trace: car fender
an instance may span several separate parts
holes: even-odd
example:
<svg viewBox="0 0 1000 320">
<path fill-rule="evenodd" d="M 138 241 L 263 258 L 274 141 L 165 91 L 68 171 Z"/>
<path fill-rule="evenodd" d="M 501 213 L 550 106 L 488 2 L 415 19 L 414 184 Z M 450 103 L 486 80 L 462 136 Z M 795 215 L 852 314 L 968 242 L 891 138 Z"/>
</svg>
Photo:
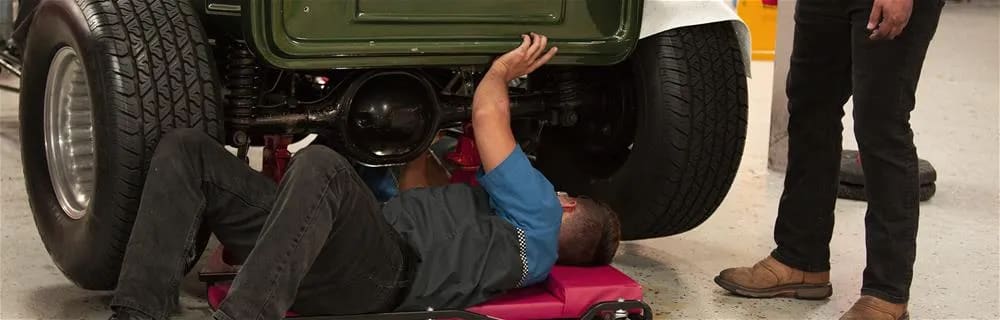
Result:
<svg viewBox="0 0 1000 320">
<path fill-rule="evenodd" d="M 726 21 L 731 22 L 740 44 L 746 75 L 750 76 L 751 46 L 751 39 L 748 27 L 729 4 L 723 0 L 645 0 L 644 5 L 642 22 L 640 30 L 640 39 L 648 37 L 668 30 L 697 25 Z"/>
</svg>

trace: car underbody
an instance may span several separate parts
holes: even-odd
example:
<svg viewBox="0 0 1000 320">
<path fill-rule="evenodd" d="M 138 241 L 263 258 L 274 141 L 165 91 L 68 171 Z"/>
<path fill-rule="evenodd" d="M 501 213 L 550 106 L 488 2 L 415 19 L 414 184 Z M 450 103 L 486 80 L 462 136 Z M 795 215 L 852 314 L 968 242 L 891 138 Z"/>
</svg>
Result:
<svg viewBox="0 0 1000 320">
<path fill-rule="evenodd" d="M 316 133 L 347 158 L 363 166 L 396 166 L 422 155 L 442 132 L 462 132 L 471 118 L 474 90 L 493 57 L 515 46 L 520 33 L 532 31 L 546 33 L 561 50 L 549 66 L 509 83 L 511 123 L 518 144 L 559 190 L 605 201 L 620 214 L 624 239 L 660 237 L 685 232 L 704 222 L 723 200 L 739 166 L 746 130 L 747 30 L 723 2 L 632 0 L 609 2 L 557 0 L 513 0 L 517 7 L 486 0 L 394 3 L 382 0 L 335 1 L 265 0 L 0 0 L 0 70 L 20 75 L 21 140 L 26 186 L 41 237 L 57 266 L 80 287 L 95 289 L 114 287 L 122 253 L 141 194 L 149 161 L 161 136 L 176 128 L 198 128 L 245 156 L 250 146 L 290 142 Z"/>
</svg>

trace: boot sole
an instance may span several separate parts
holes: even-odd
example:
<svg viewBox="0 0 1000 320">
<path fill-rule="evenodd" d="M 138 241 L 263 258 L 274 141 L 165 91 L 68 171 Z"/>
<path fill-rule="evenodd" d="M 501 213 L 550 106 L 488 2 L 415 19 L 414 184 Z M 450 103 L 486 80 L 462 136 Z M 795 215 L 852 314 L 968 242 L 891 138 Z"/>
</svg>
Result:
<svg viewBox="0 0 1000 320">
<path fill-rule="evenodd" d="M 747 288 L 717 276 L 714 280 L 720 287 L 740 296 L 755 298 L 768 298 L 785 297 L 806 300 L 819 300 L 829 298 L 832 294 L 832 285 L 828 283 L 826 284 L 800 284 L 780 286 L 770 288 L 760 289 Z"/>
</svg>

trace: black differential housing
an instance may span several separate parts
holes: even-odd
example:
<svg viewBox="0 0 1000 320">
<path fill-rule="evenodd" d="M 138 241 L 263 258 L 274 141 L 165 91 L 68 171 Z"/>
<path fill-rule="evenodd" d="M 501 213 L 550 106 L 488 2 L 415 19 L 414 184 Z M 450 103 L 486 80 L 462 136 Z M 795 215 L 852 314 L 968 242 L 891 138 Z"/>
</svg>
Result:
<svg viewBox="0 0 1000 320">
<path fill-rule="evenodd" d="M 429 147 L 439 126 L 441 112 L 436 93 L 431 85 L 425 78 L 406 71 L 372 71 L 363 75 L 353 82 L 342 97 L 340 104 L 347 112 L 338 119 L 337 130 L 345 152 L 361 163 L 368 165 L 386 165 L 403 163 L 414 158 Z"/>
</svg>

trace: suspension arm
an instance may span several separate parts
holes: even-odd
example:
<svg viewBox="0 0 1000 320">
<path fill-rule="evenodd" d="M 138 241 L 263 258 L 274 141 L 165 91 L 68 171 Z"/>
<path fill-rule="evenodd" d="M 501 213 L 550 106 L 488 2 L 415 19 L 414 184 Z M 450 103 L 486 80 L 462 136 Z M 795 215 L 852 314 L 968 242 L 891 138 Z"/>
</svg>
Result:
<svg viewBox="0 0 1000 320">
<path fill-rule="evenodd" d="M 446 124 L 469 121 L 472 115 L 472 98 L 459 96 L 445 96 L 440 98 L 442 114 L 441 123 Z M 540 94 L 531 94 L 533 95 L 516 96 L 510 97 L 510 110 L 512 118 L 519 117 L 525 117 L 542 115 L 547 109 L 547 105 L 544 97 Z"/>
</svg>

